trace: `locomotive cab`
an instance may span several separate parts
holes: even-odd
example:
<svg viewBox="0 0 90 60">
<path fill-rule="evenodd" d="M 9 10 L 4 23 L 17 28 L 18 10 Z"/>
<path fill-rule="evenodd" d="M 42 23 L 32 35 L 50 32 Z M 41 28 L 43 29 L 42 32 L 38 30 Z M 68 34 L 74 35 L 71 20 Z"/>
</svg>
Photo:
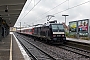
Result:
<svg viewBox="0 0 90 60">
<path fill-rule="evenodd" d="M 65 42 L 66 39 L 65 32 L 63 25 L 64 24 L 51 24 L 50 26 L 51 32 L 52 36 L 51 34 L 51 40 L 52 38 L 53 42 L 57 42 L 61 43 Z"/>
</svg>

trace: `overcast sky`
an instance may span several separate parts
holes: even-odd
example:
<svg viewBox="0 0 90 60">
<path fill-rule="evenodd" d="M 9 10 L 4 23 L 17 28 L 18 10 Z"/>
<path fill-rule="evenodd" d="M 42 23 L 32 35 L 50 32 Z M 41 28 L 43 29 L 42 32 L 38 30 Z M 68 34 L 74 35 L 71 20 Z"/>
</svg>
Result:
<svg viewBox="0 0 90 60">
<path fill-rule="evenodd" d="M 73 21 L 85 19 L 90 19 L 90 0 L 40 0 L 42 1 L 38 0 L 27 0 L 27 1 L 18 19 L 15 25 L 15 27 L 19 27 L 20 25 L 20 21 L 21 23 L 21 25 L 25 27 L 27 27 L 27 25 L 31 25 L 32 26 L 33 25 L 42 23 L 42 24 L 47 22 L 47 17 L 45 16 L 49 15 L 53 15 L 56 17 L 52 17 L 51 20 L 56 20 L 61 23 L 64 22 L 65 22 L 65 17 L 61 15 L 67 14 L 70 16 L 66 17 L 66 24 L 68 25 L 70 21 Z"/>
</svg>

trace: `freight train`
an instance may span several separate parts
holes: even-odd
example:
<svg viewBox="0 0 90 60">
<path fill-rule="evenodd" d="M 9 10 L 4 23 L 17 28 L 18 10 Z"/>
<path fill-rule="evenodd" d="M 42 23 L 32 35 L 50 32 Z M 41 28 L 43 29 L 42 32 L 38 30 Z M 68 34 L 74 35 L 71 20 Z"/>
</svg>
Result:
<svg viewBox="0 0 90 60">
<path fill-rule="evenodd" d="M 54 44 L 61 43 L 65 43 L 66 41 L 65 31 L 63 26 L 64 25 L 56 22 L 57 21 L 52 21 L 50 22 L 49 22 L 45 24 L 38 26 L 34 26 L 36 27 L 29 29 L 31 28 L 22 30 L 20 31 L 22 32 L 18 31 L 18 32 L 31 35 L 34 39 L 38 39 L 42 41 L 44 41 L 48 43 L 56 43 Z"/>
</svg>

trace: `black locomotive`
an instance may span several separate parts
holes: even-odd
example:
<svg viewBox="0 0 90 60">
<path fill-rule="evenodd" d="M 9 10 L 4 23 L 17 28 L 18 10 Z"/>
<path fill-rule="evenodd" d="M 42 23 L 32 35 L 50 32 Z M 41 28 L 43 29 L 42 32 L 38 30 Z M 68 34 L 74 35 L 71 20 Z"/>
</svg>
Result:
<svg viewBox="0 0 90 60">
<path fill-rule="evenodd" d="M 50 21 L 52 22 L 48 22 L 48 23 L 41 26 L 38 26 L 34 27 L 34 31 L 33 34 L 34 38 L 38 39 L 37 38 L 40 40 L 45 41 L 51 43 L 65 43 L 66 41 L 65 31 L 63 25 L 64 24 L 56 23 L 56 21 Z"/>
</svg>

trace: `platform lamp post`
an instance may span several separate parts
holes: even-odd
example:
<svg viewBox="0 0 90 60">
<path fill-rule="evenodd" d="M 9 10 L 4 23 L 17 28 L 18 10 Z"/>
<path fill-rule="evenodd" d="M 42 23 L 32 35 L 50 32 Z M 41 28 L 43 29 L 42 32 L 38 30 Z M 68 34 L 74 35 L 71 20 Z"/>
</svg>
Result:
<svg viewBox="0 0 90 60">
<path fill-rule="evenodd" d="M 70 16 L 68 15 L 63 15 L 61 16 L 65 16 L 65 26 L 66 24 L 66 16 Z"/>
</svg>

